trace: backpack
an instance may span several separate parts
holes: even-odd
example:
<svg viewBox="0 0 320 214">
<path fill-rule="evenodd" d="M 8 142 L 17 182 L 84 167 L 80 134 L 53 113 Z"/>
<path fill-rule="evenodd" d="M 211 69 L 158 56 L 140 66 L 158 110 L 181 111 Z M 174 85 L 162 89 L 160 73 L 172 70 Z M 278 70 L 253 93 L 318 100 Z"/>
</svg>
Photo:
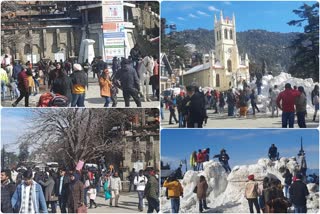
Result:
<svg viewBox="0 0 320 214">
<path fill-rule="evenodd" d="M 37 107 L 49 107 L 49 104 L 50 100 L 55 96 L 52 93 L 48 92 L 43 94 L 42 94 L 39 99 L 39 101 L 37 105 Z"/>
<path fill-rule="evenodd" d="M 57 94 L 49 101 L 48 106 L 49 107 L 67 107 L 69 103 L 68 101 L 69 101 L 67 97 L 62 95 Z"/>
</svg>

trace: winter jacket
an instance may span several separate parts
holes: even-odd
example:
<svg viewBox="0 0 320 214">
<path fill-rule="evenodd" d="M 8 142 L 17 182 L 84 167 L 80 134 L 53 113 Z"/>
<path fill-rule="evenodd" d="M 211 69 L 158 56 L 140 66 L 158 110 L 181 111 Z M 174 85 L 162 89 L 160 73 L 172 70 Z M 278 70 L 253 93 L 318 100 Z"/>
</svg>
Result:
<svg viewBox="0 0 320 214">
<path fill-rule="evenodd" d="M 291 185 L 292 181 L 292 177 L 293 177 L 291 173 L 289 173 L 291 172 L 287 173 L 284 175 L 285 181 L 284 181 L 286 185 Z"/>
<path fill-rule="evenodd" d="M 111 177 L 110 182 L 110 186 L 111 190 L 117 190 L 121 191 L 122 189 L 122 185 L 120 177 Z"/>
<path fill-rule="evenodd" d="M 305 206 L 306 204 L 306 196 L 310 195 L 309 194 L 309 192 L 307 188 L 306 184 L 305 184 L 300 180 L 296 180 L 291 186 L 289 190 L 291 202 L 295 205 L 298 206 Z"/>
<path fill-rule="evenodd" d="M 272 157 L 276 157 L 277 155 L 277 147 L 272 147 L 272 145 L 269 149 L 269 155 Z"/>
<path fill-rule="evenodd" d="M 71 182 L 69 185 L 69 191 L 67 204 L 69 209 L 70 208 L 74 211 L 76 212 L 77 208 L 79 208 L 82 202 L 83 204 L 84 202 L 84 187 L 81 181 L 78 180 L 73 183 Z"/>
<path fill-rule="evenodd" d="M 278 95 L 277 101 L 277 105 L 278 107 L 282 109 L 283 112 L 294 112 L 294 108 L 295 100 L 296 97 L 300 96 L 301 93 L 299 91 L 291 89 L 286 89 Z M 280 101 L 282 101 L 282 108 L 281 108 Z"/>
<path fill-rule="evenodd" d="M 15 191 L 15 184 L 11 183 L 3 184 L 2 182 L 1 187 L 1 212 L 4 213 L 13 213 L 13 209 L 11 203 L 11 199 Z"/>
<path fill-rule="evenodd" d="M 245 198 L 248 199 L 254 199 L 258 197 L 258 183 L 257 183 L 254 181 L 250 180 L 246 183 L 245 188 Z"/>
<path fill-rule="evenodd" d="M 193 154 L 193 152 L 190 156 L 190 166 L 193 167 L 197 165 L 197 159 Z"/>
<path fill-rule="evenodd" d="M 203 182 L 198 182 L 197 187 L 197 198 L 200 200 L 206 199 L 207 192 L 208 186 L 207 181 L 201 181 Z"/>
<path fill-rule="evenodd" d="M 205 161 L 205 157 L 203 153 L 201 152 L 200 151 L 197 155 L 197 162 L 200 163 L 204 162 Z"/>
<path fill-rule="evenodd" d="M 111 88 L 112 84 L 110 80 L 108 79 L 106 79 L 102 77 L 100 77 L 99 81 L 100 89 L 100 93 L 101 97 L 111 97 Z"/>
<path fill-rule="evenodd" d="M 304 93 L 301 93 L 301 95 L 297 97 L 296 98 L 295 102 L 296 108 L 296 112 L 306 112 L 306 109 L 307 101 L 306 97 Z"/>
<path fill-rule="evenodd" d="M 135 175 L 134 181 L 134 185 L 138 186 L 137 187 L 137 191 L 144 191 L 145 189 L 146 183 L 147 185 L 148 179 L 147 180 L 146 176 L 142 175 L 143 176 L 138 175 L 136 177 Z"/>
<path fill-rule="evenodd" d="M 40 212 L 44 213 L 48 213 L 46 202 L 43 193 L 42 188 L 39 184 L 34 181 L 32 185 L 36 188 L 34 189 L 33 190 L 32 197 L 35 213 L 40 213 Z M 21 207 L 22 198 L 22 186 L 26 184 L 23 183 L 18 185 L 11 199 L 11 204 L 15 212 L 19 212 Z"/>
<path fill-rule="evenodd" d="M 0 68 L 1 82 L 2 80 L 5 84 L 9 83 L 9 81 L 7 73 L 4 69 Z"/>
<path fill-rule="evenodd" d="M 60 176 L 57 180 L 57 185 L 55 186 L 56 190 L 55 191 L 57 194 L 58 195 L 62 196 L 63 198 L 67 198 L 68 194 L 68 192 L 70 180 L 68 176 L 64 176 L 62 180 L 62 184 L 61 193 L 60 192 L 60 186 L 61 178 Z"/>
<path fill-rule="evenodd" d="M 89 198 L 93 200 L 97 199 L 96 198 L 96 195 L 97 193 L 95 188 L 90 188 L 88 192 L 87 193 L 89 194 Z"/>
<path fill-rule="evenodd" d="M 68 102 L 70 103 L 72 99 L 72 92 L 71 94 L 72 88 L 72 84 L 71 79 L 67 76 L 62 76 L 64 77 L 59 77 L 54 80 L 53 82 L 52 89 L 53 93 L 57 93 L 61 95 L 66 96 L 68 98 Z"/>
<path fill-rule="evenodd" d="M 206 115 L 205 110 L 205 101 L 204 96 L 202 93 L 198 92 L 196 92 L 190 99 L 188 107 L 189 107 L 189 119 L 191 123 L 193 123 L 199 121 L 203 121 Z"/>
<path fill-rule="evenodd" d="M 57 77 L 58 73 L 58 70 L 56 69 L 52 69 L 54 70 L 50 70 L 48 76 L 49 76 L 48 83 L 48 87 L 52 86 L 52 85 L 54 81 Z"/>
<path fill-rule="evenodd" d="M 15 65 L 14 64 L 13 71 L 12 77 L 16 80 L 18 78 L 18 74 L 23 70 L 22 66 L 19 64 Z"/>
<path fill-rule="evenodd" d="M 82 71 L 76 71 L 70 75 L 71 80 L 73 85 L 80 85 L 84 87 L 87 85 L 87 76 L 85 72 L 81 70 Z"/>
<path fill-rule="evenodd" d="M 159 182 L 155 176 L 150 176 L 148 180 L 147 184 L 144 191 L 144 195 L 148 198 L 152 198 L 156 200 L 157 201 L 159 201 Z"/>
<path fill-rule="evenodd" d="M 170 182 L 169 183 L 166 179 L 163 185 L 163 187 L 169 188 L 168 189 L 168 197 L 171 198 L 178 198 L 183 195 L 183 189 L 180 182 L 176 180 Z"/>
<path fill-rule="evenodd" d="M 26 70 L 22 71 L 18 74 L 18 87 L 19 91 L 27 92 L 29 91 L 29 87 L 28 76 L 26 73 Z"/>
<path fill-rule="evenodd" d="M 55 194 L 54 190 L 55 182 L 53 178 L 52 177 L 48 177 L 50 178 L 45 182 L 41 181 L 39 181 L 39 185 L 40 184 L 45 187 L 45 194 L 44 192 L 45 199 L 47 202 L 52 201 L 51 197 L 53 194 L 53 193 Z"/>
<path fill-rule="evenodd" d="M 123 90 L 136 89 L 139 91 L 140 91 L 140 86 L 139 79 L 135 70 L 133 67 L 127 64 L 119 72 L 119 77 Z"/>
</svg>

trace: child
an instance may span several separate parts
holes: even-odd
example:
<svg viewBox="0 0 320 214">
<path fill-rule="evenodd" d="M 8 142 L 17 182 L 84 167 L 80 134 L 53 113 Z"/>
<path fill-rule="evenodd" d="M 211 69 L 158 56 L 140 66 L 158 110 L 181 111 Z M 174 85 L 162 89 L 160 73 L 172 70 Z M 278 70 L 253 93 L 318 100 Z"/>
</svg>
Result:
<svg viewBox="0 0 320 214">
<path fill-rule="evenodd" d="M 92 204 L 96 205 L 95 206 L 96 209 L 97 207 L 97 206 L 94 200 L 95 200 L 96 196 L 96 187 L 95 189 L 94 185 L 90 185 L 89 191 L 88 192 L 90 200 L 90 207 L 88 208 L 92 208 Z"/>
</svg>

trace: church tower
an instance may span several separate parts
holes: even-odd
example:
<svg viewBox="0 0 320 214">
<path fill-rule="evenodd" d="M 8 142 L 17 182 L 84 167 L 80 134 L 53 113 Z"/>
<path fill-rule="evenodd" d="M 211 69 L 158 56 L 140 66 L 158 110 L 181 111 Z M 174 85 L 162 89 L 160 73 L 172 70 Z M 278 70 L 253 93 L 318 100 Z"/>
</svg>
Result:
<svg viewBox="0 0 320 214">
<path fill-rule="evenodd" d="M 222 10 L 220 12 L 220 17 L 219 21 L 215 15 L 214 19 L 214 24 L 215 46 L 215 54 L 216 58 L 225 69 L 227 75 L 231 74 L 237 70 L 240 64 L 239 60 L 239 56 L 237 44 L 236 39 L 236 25 L 234 13 L 231 21 L 228 17 L 224 18 Z"/>
</svg>

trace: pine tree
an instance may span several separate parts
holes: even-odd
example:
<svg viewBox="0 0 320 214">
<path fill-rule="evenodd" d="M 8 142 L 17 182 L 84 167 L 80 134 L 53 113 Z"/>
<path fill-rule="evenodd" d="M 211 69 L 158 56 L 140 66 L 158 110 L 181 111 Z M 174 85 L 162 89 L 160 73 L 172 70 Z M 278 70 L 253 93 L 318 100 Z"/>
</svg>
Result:
<svg viewBox="0 0 320 214">
<path fill-rule="evenodd" d="M 299 16 L 300 20 L 292 20 L 287 24 L 302 27 L 304 24 L 304 33 L 299 34 L 295 40 L 291 44 L 291 48 L 295 50 L 295 54 L 293 56 L 294 65 L 290 67 L 289 72 L 294 75 L 299 77 L 308 78 L 312 77 L 315 81 L 319 81 L 319 26 L 319 4 L 318 2 L 310 6 L 305 4 L 298 9 L 292 11 Z"/>
</svg>

